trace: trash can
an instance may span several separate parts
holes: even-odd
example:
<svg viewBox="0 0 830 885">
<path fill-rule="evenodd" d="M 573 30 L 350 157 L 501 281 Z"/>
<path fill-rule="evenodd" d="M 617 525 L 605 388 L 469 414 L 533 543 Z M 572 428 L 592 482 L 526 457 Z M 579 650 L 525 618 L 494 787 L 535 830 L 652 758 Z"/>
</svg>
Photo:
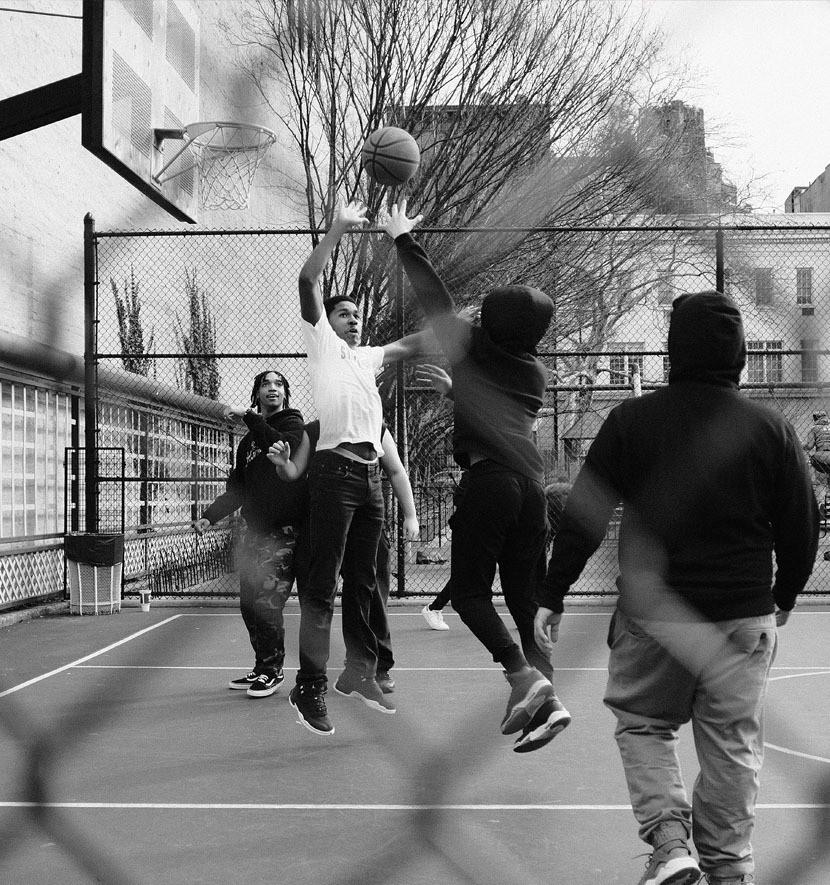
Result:
<svg viewBox="0 0 830 885">
<path fill-rule="evenodd" d="M 63 542 L 70 589 L 70 613 L 81 615 L 109 614 L 120 611 L 124 554 L 124 536 L 120 534 L 67 534 Z"/>
</svg>

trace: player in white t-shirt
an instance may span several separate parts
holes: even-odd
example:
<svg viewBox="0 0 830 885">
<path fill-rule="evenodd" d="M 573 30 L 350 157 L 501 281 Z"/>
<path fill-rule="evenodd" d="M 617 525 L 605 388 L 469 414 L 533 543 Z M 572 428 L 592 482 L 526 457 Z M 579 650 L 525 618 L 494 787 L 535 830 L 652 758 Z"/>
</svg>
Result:
<svg viewBox="0 0 830 885">
<path fill-rule="evenodd" d="M 384 346 L 361 346 L 357 303 L 345 295 L 322 300 L 321 280 L 327 263 L 343 235 L 366 224 L 366 209 L 357 203 L 339 207 L 330 228 L 304 264 L 299 277 L 300 306 L 314 400 L 320 424 L 320 437 L 308 473 L 310 508 L 308 527 L 311 564 L 307 587 L 301 594 L 301 618 L 299 640 L 300 669 L 289 699 L 304 726 L 317 734 L 333 734 L 325 703 L 331 624 L 338 577 L 342 571 L 345 584 L 355 596 L 356 618 L 350 618 L 354 632 L 350 645 L 365 652 L 341 674 L 335 687 L 341 693 L 361 698 L 371 709 L 394 714 L 394 704 L 376 683 L 377 639 L 370 627 L 369 614 L 376 583 L 375 560 L 384 517 L 379 458 L 383 451 L 381 440 L 383 413 L 375 378 L 384 364 L 414 356 L 424 349 L 429 333 L 418 333 Z"/>
</svg>

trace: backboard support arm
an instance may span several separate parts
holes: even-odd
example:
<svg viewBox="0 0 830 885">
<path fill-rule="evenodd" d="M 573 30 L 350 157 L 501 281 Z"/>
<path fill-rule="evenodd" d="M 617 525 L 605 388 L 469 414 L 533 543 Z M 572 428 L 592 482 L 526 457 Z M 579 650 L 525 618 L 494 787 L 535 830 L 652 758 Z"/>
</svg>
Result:
<svg viewBox="0 0 830 885">
<path fill-rule="evenodd" d="M 5 99 L 0 102 L 0 141 L 5 140 L 82 113 L 84 109 L 84 98 L 87 92 L 87 77 L 83 72 L 69 77 Z"/>
</svg>

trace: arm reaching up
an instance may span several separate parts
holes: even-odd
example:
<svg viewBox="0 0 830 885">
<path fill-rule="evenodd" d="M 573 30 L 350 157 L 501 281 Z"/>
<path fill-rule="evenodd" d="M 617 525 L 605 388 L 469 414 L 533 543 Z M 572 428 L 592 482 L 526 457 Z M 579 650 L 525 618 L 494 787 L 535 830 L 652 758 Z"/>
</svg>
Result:
<svg viewBox="0 0 830 885">
<path fill-rule="evenodd" d="M 325 268 L 335 248 L 344 234 L 348 231 L 362 227 L 366 222 L 366 208 L 358 202 L 353 202 L 345 206 L 339 206 L 330 228 L 320 241 L 302 267 L 299 277 L 299 292 L 302 318 L 312 325 L 316 325 L 323 312 L 323 302 L 320 282 Z"/>
</svg>

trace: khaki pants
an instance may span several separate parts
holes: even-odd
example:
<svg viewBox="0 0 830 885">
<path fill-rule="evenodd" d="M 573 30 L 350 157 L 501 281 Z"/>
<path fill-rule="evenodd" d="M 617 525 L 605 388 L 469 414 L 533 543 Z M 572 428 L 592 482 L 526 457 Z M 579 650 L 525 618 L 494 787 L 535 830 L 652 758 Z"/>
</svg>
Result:
<svg viewBox="0 0 830 885">
<path fill-rule="evenodd" d="M 717 622 L 637 622 L 616 610 L 609 634 L 609 677 L 604 701 L 618 719 L 615 736 L 622 758 L 634 814 L 640 825 L 640 838 L 655 845 L 681 830 L 693 837 L 703 871 L 720 877 L 737 876 L 754 871 L 751 843 L 763 750 L 762 713 L 770 669 L 778 646 L 774 615 Z M 679 727 L 690 721 L 701 772 L 695 782 L 691 804 L 683 782 L 677 751 Z"/>
</svg>

